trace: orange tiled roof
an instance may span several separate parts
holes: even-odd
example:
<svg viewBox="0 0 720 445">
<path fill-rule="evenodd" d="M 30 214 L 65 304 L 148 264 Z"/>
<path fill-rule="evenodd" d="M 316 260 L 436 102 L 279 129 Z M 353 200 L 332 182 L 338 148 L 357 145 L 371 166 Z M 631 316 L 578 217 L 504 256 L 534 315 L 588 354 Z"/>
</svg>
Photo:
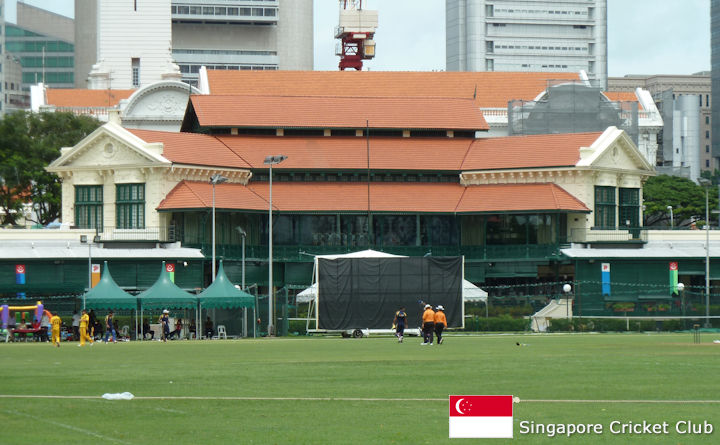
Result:
<svg viewBox="0 0 720 445">
<path fill-rule="evenodd" d="M 375 171 L 388 170 L 462 171 L 574 166 L 580 158 L 579 148 L 592 145 L 602 133 L 588 133 L 517 136 L 473 140 L 461 138 L 411 138 L 371 137 L 369 142 L 370 168 Z M 364 137 L 217 136 L 190 133 L 176 133 L 133 129 L 129 131 L 147 142 L 162 142 L 164 146 L 163 156 L 175 163 L 261 169 L 268 168 L 262 163 L 267 155 L 283 154 L 289 157 L 275 168 L 281 170 L 363 170 L 367 168 L 368 142 Z"/>
<path fill-rule="evenodd" d="M 253 168 L 268 168 L 262 163 L 266 155 L 283 154 L 289 157 L 284 162 L 274 167 L 278 169 L 301 170 L 367 169 L 368 141 L 365 137 L 332 137 L 218 136 L 216 137 L 240 157 L 247 161 Z M 371 137 L 369 141 L 370 168 L 374 170 L 443 170 L 458 171 L 472 141 L 464 138 L 407 138 Z"/>
<path fill-rule="evenodd" d="M 636 94 L 632 92 L 602 92 L 609 100 L 614 101 L 626 101 L 637 102 L 638 100 Z"/>
<path fill-rule="evenodd" d="M 79 89 L 54 89 L 50 88 L 46 90 L 47 104 L 59 107 L 112 107 L 117 106 L 120 100 L 129 98 L 136 90 L 101 90 Z"/>
<path fill-rule="evenodd" d="M 513 99 L 532 100 L 548 87 L 548 81 L 559 80 L 579 80 L 578 73 L 557 72 L 553 73 L 527 72 L 397 72 L 363 71 L 235 71 L 208 70 L 208 77 L 211 95 L 284 95 L 307 96 L 353 96 L 398 97 L 440 97 L 474 99 L 479 107 L 500 108 L 506 107 L 508 101 Z"/>
<path fill-rule="evenodd" d="M 556 184 L 548 183 L 533 183 L 531 184 L 501 184 L 468 186 L 457 208 L 457 213 L 478 212 L 532 211 L 546 211 L 563 210 L 585 212 L 591 211 L 582 202 Z"/>
<path fill-rule="evenodd" d="M 563 189 L 555 184 L 522 184 L 465 186 L 449 183 L 374 183 L 370 184 L 370 211 L 375 212 L 398 212 L 464 213 L 511 211 L 546 211 L 563 210 L 587 212 L 587 207 Z M 362 212 L 368 210 L 368 185 L 363 182 L 347 183 L 277 182 L 273 185 L 273 207 L 282 212 L 330 212 L 345 211 Z M 220 184 L 216 186 L 216 208 L 232 210 L 268 210 L 268 183 L 252 183 L 246 186 L 239 184 Z M 159 210 L 197 209 L 211 207 L 212 186 L 207 183 L 183 181 L 172 190 L 159 206 Z"/>
<path fill-rule="evenodd" d="M 216 166 L 238 168 L 250 168 L 249 164 L 240 156 L 231 150 L 215 137 L 207 135 L 191 133 L 182 133 L 133 129 L 127 130 L 148 143 L 163 142 L 163 156 L 172 162 L 182 164 Z"/>
<path fill-rule="evenodd" d="M 446 129 L 477 130 L 489 128 L 482 114 L 470 99 L 446 98 L 390 97 L 266 96 L 208 95 L 192 95 L 191 100 L 200 126 L 213 126 L 267 128 L 338 128 L 351 129 L 364 128 L 366 124 L 375 129 Z"/>
<path fill-rule="evenodd" d="M 589 133 L 557 134 L 522 136 L 511 136 L 498 138 L 478 139 L 474 140 L 466 158 L 463 162 L 461 169 L 465 171 L 480 170 L 508 169 L 571 166 L 576 165 L 580 158 L 580 147 L 588 147 L 598 139 L 602 132 L 593 132 Z"/>
<path fill-rule="evenodd" d="M 642 104 L 638 100 L 637 95 L 633 92 L 602 92 L 610 101 L 631 102 L 638 102 L 638 109 L 641 110 L 643 109 Z"/>
</svg>

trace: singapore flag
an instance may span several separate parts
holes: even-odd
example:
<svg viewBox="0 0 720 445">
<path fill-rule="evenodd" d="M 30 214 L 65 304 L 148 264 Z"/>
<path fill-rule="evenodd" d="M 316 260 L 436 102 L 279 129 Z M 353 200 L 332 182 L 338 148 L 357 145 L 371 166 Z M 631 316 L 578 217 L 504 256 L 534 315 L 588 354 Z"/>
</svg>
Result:
<svg viewBox="0 0 720 445">
<path fill-rule="evenodd" d="M 449 400 L 449 438 L 513 438 L 513 396 L 509 395 L 489 396 L 456 396 L 450 395 Z"/>
</svg>

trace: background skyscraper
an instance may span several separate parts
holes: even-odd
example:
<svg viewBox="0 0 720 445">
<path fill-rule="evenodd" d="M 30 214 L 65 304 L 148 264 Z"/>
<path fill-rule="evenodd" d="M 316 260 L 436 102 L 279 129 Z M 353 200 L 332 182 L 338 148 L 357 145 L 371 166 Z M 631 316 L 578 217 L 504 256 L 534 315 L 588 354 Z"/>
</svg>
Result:
<svg viewBox="0 0 720 445">
<path fill-rule="evenodd" d="M 586 71 L 594 85 L 604 89 L 607 82 L 607 0 L 570 1 L 566 0 L 529 0 L 521 2 L 509 0 L 446 0 L 446 70 L 451 71 L 494 71 L 573 72 Z"/>
</svg>

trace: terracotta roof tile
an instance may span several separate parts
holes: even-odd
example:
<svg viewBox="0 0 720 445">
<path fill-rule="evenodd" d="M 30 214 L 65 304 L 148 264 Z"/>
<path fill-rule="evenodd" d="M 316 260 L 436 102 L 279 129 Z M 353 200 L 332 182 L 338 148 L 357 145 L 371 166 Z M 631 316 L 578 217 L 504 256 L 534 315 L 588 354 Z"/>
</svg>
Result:
<svg viewBox="0 0 720 445">
<path fill-rule="evenodd" d="M 482 114 L 470 99 L 445 98 L 393 97 L 268 96 L 267 96 L 193 95 L 191 100 L 200 125 L 205 126 L 267 128 L 364 128 L 367 124 L 370 128 L 395 129 L 453 129 L 476 130 L 489 128 Z"/>
<path fill-rule="evenodd" d="M 368 144 L 370 153 L 370 168 L 374 170 L 441 170 L 458 171 L 472 141 L 471 139 L 457 138 L 408 138 L 372 137 L 368 140 L 364 137 L 296 137 L 254 136 L 250 137 L 230 136 L 218 136 L 218 138 L 240 157 L 244 159 L 254 168 L 268 168 L 262 163 L 266 155 L 283 154 L 288 156 L 287 160 L 273 168 L 279 169 L 300 170 L 322 170 L 345 169 L 361 170 L 367 168 Z"/>
<path fill-rule="evenodd" d="M 637 102 L 638 100 L 636 95 L 632 92 L 605 92 L 603 93 L 610 101 L 628 101 Z"/>
<path fill-rule="evenodd" d="M 370 211 L 400 213 L 404 212 L 461 213 L 510 211 L 552 211 L 557 210 L 588 211 L 587 207 L 559 186 L 552 184 L 519 184 L 474 186 L 464 187 L 458 184 L 444 183 L 370 183 Z M 273 207 L 282 212 L 363 212 L 368 210 L 368 194 L 367 183 L 359 182 L 353 183 L 273 182 Z M 268 210 L 268 183 L 252 183 L 247 186 L 239 184 L 221 184 L 216 187 L 216 208 L 231 210 Z M 210 208 L 212 187 L 206 183 L 183 181 L 175 187 L 161 203 L 158 209 L 165 210 Z"/>
<path fill-rule="evenodd" d="M 576 165 L 580 156 L 579 148 L 590 146 L 602 133 L 589 133 L 517 136 L 473 140 L 461 138 L 409 138 L 371 137 L 369 142 L 370 168 L 375 172 L 384 170 L 463 171 L 571 166 Z M 129 131 L 147 142 L 162 142 L 164 146 L 163 156 L 175 163 L 194 165 L 207 165 L 238 168 L 267 169 L 263 162 L 267 155 L 285 154 L 289 158 L 274 168 L 281 170 L 351 170 L 362 171 L 367 168 L 368 140 L 363 137 L 219 136 L 188 133 L 176 133 L 133 129 Z"/>
<path fill-rule="evenodd" d="M 249 95 L 341 96 L 410 97 L 431 97 L 474 98 L 479 107 L 506 107 L 508 101 L 515 99 L 532 100 L 549 86 L 549 81 L 562 80 L 580 80 L 577 73 L 558 72 L 552 73 L 526 72 L 397 72 L 363 71 L 232 71 L 208 70 L 211 95 L 226 95 L 230 94 Z"/>
<path fill-rule="evenodd" d="M 163 142 L 163 156 L 174 163 L 197 165 L 218 166 L 236 168 L 250 168 L 249 164 L 240 156 L 231 150 L 215 137 L 201 134 L 168 132 L 132 129 L 127 130 L 148 143 Z"/>
<path fill-rule="evenodd" d="M 180 181 L 159 205 L 158 209 L 199 209 L 212 208 L 212 185 L 208 182 Z M 238 184 L 223 183 L 216 185 L 215 202 L 217 209 L 235 209 L 258 210 L 268 209 L 268 204 L 263 197 L 259 196 L 246 186 Z"/>
<path fill-rule="evenodd" d="M 504 184 L 468 186 L 457 208 L 457 213 L 480 212 L 540 211 L 555 211 L 560 210 L 586 212 L 590 211 L 581 201 L 557 185 L 549 183 L 539 183 L 537 184 Z"/>
<path fill-rule="evenodd" d="M 129 98 L 136 90 L 101 90 L 79 89 L 54 89 L 50 88 L 46 90 L 47 104 L 59 107 L 112 107 L 117 106 L 120 100 Z"/>
<path fill-rule="evenodd" d="M 637 95 L 633 92 L 602 92 L 610 101 L 631 102 L 638 102 L 638 109 L 641 110 L 643 109 L 642 104 L 638 100 Z"/>
<path fill-rule="evenodd" d="M 481 170 L 506 169 L 569 166 L 574 166 L 580 160 L 580 148 L 589 146 L 601 136 L 602 132 L 594 132 L 590 133 L 558 134 L 523 136 L 513 136 L 497 138 L 479 139 L 474 140 L 466 158 L 462 164 L 463 171 Z"/>
</svg>

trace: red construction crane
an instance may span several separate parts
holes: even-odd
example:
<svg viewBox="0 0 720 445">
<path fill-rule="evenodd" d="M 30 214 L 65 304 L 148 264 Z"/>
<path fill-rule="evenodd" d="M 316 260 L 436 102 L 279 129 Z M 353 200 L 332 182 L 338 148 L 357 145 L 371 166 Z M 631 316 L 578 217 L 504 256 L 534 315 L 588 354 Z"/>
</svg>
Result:
<svg viewBox="0 0 720 445">
<path fill-rule="evenodd" d="M 362 70 L 363 60 L 373 59 L 375 55 L 375 43 L 373 39 L 375 31 L 378 25 L 378 12 L 373 10 L 365 10 L 362 6 L 363 0 L 339 0 L 340 7 L 339 24 L 335 32 L 335 38 L 340 40 L 335 54 L 340 56 L 339 69 L 353 68 L 357 70 Z"/>
</svg>

